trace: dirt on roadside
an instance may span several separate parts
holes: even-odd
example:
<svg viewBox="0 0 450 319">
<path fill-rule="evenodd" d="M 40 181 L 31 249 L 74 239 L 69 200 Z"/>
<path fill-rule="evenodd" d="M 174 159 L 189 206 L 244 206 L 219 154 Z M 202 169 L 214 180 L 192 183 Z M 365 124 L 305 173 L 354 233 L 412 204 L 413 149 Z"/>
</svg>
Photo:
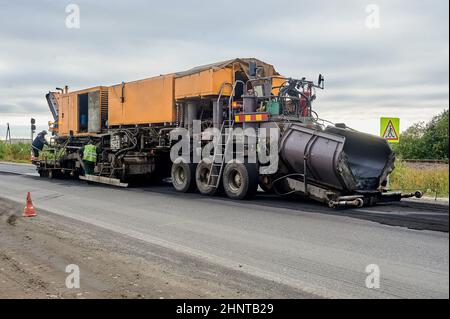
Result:
<svg viewBox="0 0 450 319">
<path fill-rule="evenodd" d="M 279 298 L 290 297 L 301 298 L 316 297 L 283 285 L 250 276 L 236 270 L 222 268 L 175 252 L 62 216 L 38 210 L 38 217 L 28 218 L 22 217 L 23 205 L 0 198 L 0 298 L 162 298 Z M 80 270 L 80 288 L 66 288 L 66 267 L 71 264 L 77 265 Z"/>
</svg>

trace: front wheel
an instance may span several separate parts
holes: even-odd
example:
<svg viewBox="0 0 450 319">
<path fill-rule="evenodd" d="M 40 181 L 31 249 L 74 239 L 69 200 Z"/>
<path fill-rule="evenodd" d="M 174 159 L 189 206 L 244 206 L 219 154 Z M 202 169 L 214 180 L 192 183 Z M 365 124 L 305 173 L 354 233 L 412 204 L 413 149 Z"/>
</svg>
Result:
<svg viewBox="0 0 450 319">
<path fill-rule="evenodd" d="M 259 175 L 258 168 L 256 164 L 245 164 L 234 161 L 229 163 L 225 167 L 223 175 L 223 185 L 226 193 L 229 198 L 234 199 L 247 199 L 252 197 L 256 195 L 259 181 Z"/>
<path fill-rule="evenodd" d="M 40 177 L 47 177 L 48 173 L 46 170 L 40 170 L 42 169 L 38 170 L 38 173 Z"/>
</svg>

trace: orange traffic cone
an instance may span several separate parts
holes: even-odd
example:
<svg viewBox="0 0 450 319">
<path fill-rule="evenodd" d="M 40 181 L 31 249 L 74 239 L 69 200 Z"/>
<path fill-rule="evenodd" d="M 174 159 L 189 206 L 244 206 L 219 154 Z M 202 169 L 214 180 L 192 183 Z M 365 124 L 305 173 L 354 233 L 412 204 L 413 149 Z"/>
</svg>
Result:
<svg viewBox="0 0 450 319">
<path fill-rule="evenodd" d="M 23 216 L 26 217 L 33 217 L 37 215 L 31 199 L 31 195 L 29 191 L 27 194 L 27 200 L 26 205 L 24 209 Z"/>
</svg>

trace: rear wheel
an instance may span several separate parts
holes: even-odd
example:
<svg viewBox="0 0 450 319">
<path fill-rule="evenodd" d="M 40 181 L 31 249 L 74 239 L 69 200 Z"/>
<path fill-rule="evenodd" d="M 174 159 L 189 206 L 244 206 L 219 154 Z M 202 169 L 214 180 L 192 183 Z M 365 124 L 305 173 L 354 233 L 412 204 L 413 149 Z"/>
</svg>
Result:
<svg viewBox="0 0 450 319">
<path fill-rule="evenodd" d="M 218 171 L 217 167 L 211 165 L 212 160 L 208 159 L 204 159 L 197 165 L 195 177 L 197 187 L 200 193 L 204 195 L 214 195 L 217 191 L 217 187 L 215 187 L 217 184 L 217 179 L 220 177 L 214 176 L 211 177 L 210 184 L 208 184 L 208 181 L 211 169 L 213 175 L 218 175 Z"/>
<path fill-rule="evenodd" d="M 229 163 L 225 166 L 223 176 L 223 185 L 226 193 L 229 198 L 234 199 L 245 199 L 250 198 L 256 195 L 259 180 L 259 176 L 258 169 L 256 164 L 247 164 L 239 163 L 234 161 Z"/>
<path fill-rule="evenodd" d="M 180 162 L 172 164 L 171 173 L 172 183 L 177 192 L 190 192 L 195 190 L 195 164 L 188 164 L 184 162 L 180 161 Z"/>
</svg>

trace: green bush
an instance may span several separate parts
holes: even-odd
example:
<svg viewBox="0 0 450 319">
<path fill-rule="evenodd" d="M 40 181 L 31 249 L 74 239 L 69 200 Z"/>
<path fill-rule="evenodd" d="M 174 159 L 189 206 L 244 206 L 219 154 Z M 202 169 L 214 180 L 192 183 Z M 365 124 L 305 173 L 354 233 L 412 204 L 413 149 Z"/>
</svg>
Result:
<svg viewBox="0 0 450 319">
<path fill-rule="evenodd" d="M 30 162 L 31 146 L 32 145 L 24 143 L 12 144 L 5 144 L 4 142 L 0 142 L 0 160 L 16 162 Z"/>
<path fill-rule="evenodd" d="M 0 142 L 0 160 L 14 162 L 29 162 L 31 155 L 31 145 L 26 143 L 11 144 L 7 144 L 1 141 Z M 49 150 L 45 145 L 44 148 L 40 153 L 40 159 L 46 158 L 48 160 L 57 160 L 62 157 L 65 153 L 65 149 L 53 150 Z"/>
<path fill-rule="evenodd" d="M 4 160 L 6 155 L 6 144 L 5 146 L 4 142 L 0 141 L 0 160 Z"/>
<path fill-rule="evenodd" d="M 422 122 L 416 123 L 400 134 L 400 142 L 392 147 L 398 156 L 404 159 L 448 159 L 449 149 L 449 137 L 448 133 L 449 127 L 449 110 L 445 110 L 440 114 L 436 116 L 428 123 Z"/>
</svg>

